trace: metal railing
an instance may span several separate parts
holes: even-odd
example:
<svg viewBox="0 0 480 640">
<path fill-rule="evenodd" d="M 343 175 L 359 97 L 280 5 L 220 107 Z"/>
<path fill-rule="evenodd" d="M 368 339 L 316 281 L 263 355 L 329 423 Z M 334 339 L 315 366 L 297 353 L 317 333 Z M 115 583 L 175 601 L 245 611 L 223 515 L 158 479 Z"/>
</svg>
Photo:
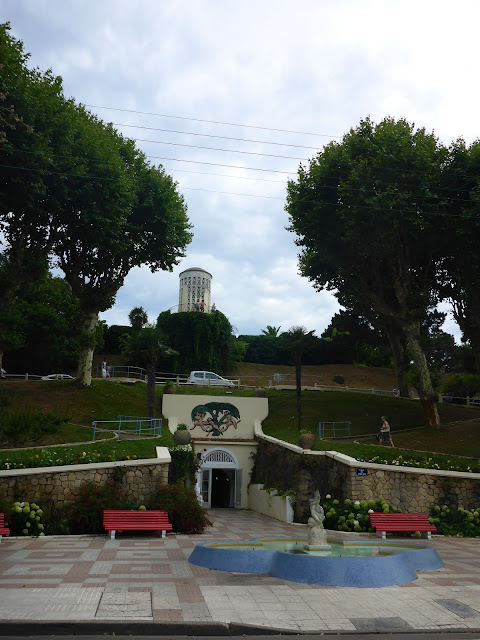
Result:
<svg viewBox="0 0 480 640">
<path fill-rule="evenodd" d="M 156 437 L 160 437 L 162 429 L 162 418 L 149 418 L 134 416 L 119 415 L 117 420 L 107 421 L 93 421 L 92 426 L 94 427 L 93 436 L 93 442 L 95 442 L 96 434 L 106 432 L 116 434 L 119 441 L 122 434 L 131 437 L 136 437 L 139 439 L 143 436 Z M 101 427 L 97 425 L 111 425 L 111 428 Z"/>
<path fill-rule="evenodd" d="M 324 422 L 319 422 L 319 438 L 323 439 L 326 437 L 350 437 L 350 431 L 351 421 L 326 421 Z"/>
</svg>

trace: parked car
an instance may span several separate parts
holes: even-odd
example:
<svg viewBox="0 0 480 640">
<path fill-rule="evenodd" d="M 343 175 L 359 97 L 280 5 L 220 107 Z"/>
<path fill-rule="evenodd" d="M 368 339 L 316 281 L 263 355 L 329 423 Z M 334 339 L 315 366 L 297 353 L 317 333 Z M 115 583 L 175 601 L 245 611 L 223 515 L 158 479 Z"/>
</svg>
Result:
<svg viewBox="0 0 480 640">
<path fill-rule="evenodd" d="M 187 384 L 192 384 L 218 386 L 222 386 L 231 387 L 235 386 L 233 382 L 218 375 L 212 372 L 204 371 L 191 371 L 187 379 Z"/>
<path fill-rule="evenodd" d="M 57 380 L 55 379 L 62 380 L 72 380 L 74 379 L 71 375 L 67 374 L 49 374 L 51 375 L 44 376 L 40 379 L 43 380 Z"/>
</svg>

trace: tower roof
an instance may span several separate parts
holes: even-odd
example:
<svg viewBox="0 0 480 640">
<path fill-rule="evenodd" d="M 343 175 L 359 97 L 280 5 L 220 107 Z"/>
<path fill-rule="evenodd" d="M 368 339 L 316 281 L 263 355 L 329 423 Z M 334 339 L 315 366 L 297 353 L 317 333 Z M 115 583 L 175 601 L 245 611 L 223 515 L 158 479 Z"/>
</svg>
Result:
<svg viewBox="0 0 480 640">
<path fill-rule="evenodd" d="M 188 269 L 187 269 L 179 274 L 179 277 L 188 272 L 193 271 L 202 272 L 207 274 L 212 278 L 213 276 L 209 272 L 202 268 L 197 267 L 193 267 Z"/>
</svg>

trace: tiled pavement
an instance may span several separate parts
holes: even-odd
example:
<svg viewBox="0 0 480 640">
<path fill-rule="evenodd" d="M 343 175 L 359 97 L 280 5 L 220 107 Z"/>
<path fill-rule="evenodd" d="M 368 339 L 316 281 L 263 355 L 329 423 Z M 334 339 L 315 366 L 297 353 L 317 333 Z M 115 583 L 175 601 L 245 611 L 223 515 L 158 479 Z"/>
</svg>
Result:
<svg viewBox="0 0 480 640">
<path fill-rule="evenodd" d="M 480 540 L 433 537 L 432 542 L 446 565 L 442 570 L 418 573 L 417 580 L 407 585 L 381 588 L 320 587 L 291 582 L 264 575 L 239 574 L 209 570 L 189 564 L 188 558 L 196 542 L 216 540 L 245 540 L 251 537 L 299 534 L 299 526 L 285 524 L 249 511 L 213 510 L 209 513 L 215 524 L 202 536 L 170 534 L 165 538 L 139 534 L 122 534 L 112 541 L 105 536 L 46 537 L 39 539 L 3 538 L 0 548 L 0 621 L 151 621 L 159 623 L 208 622 L 240 623 L 308 632 L 338 630 L 352 631 L 463 630 L 480 629 Z"/>
</svg>

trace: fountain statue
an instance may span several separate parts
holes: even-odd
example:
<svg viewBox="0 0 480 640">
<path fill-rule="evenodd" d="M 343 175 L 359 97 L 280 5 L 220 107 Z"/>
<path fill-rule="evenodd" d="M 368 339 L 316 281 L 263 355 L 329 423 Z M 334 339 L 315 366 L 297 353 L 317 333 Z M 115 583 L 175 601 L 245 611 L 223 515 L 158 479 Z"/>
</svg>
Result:
<svg viewBox="0 0 480 640">
<path fill-rule="evenodd" d="M 307 523 L 308 529 L 308 543 L 304 548 L 311 550 L 327 550 L 331 548 L 327 541 L 327 534 L 323 526 L 324 514 L 324 510 L 320 503 L 320 494 L 318 490 L 315 490 L 313 498 L 309 499 L 311 516 L 309 518 Z"/>
</svg>

